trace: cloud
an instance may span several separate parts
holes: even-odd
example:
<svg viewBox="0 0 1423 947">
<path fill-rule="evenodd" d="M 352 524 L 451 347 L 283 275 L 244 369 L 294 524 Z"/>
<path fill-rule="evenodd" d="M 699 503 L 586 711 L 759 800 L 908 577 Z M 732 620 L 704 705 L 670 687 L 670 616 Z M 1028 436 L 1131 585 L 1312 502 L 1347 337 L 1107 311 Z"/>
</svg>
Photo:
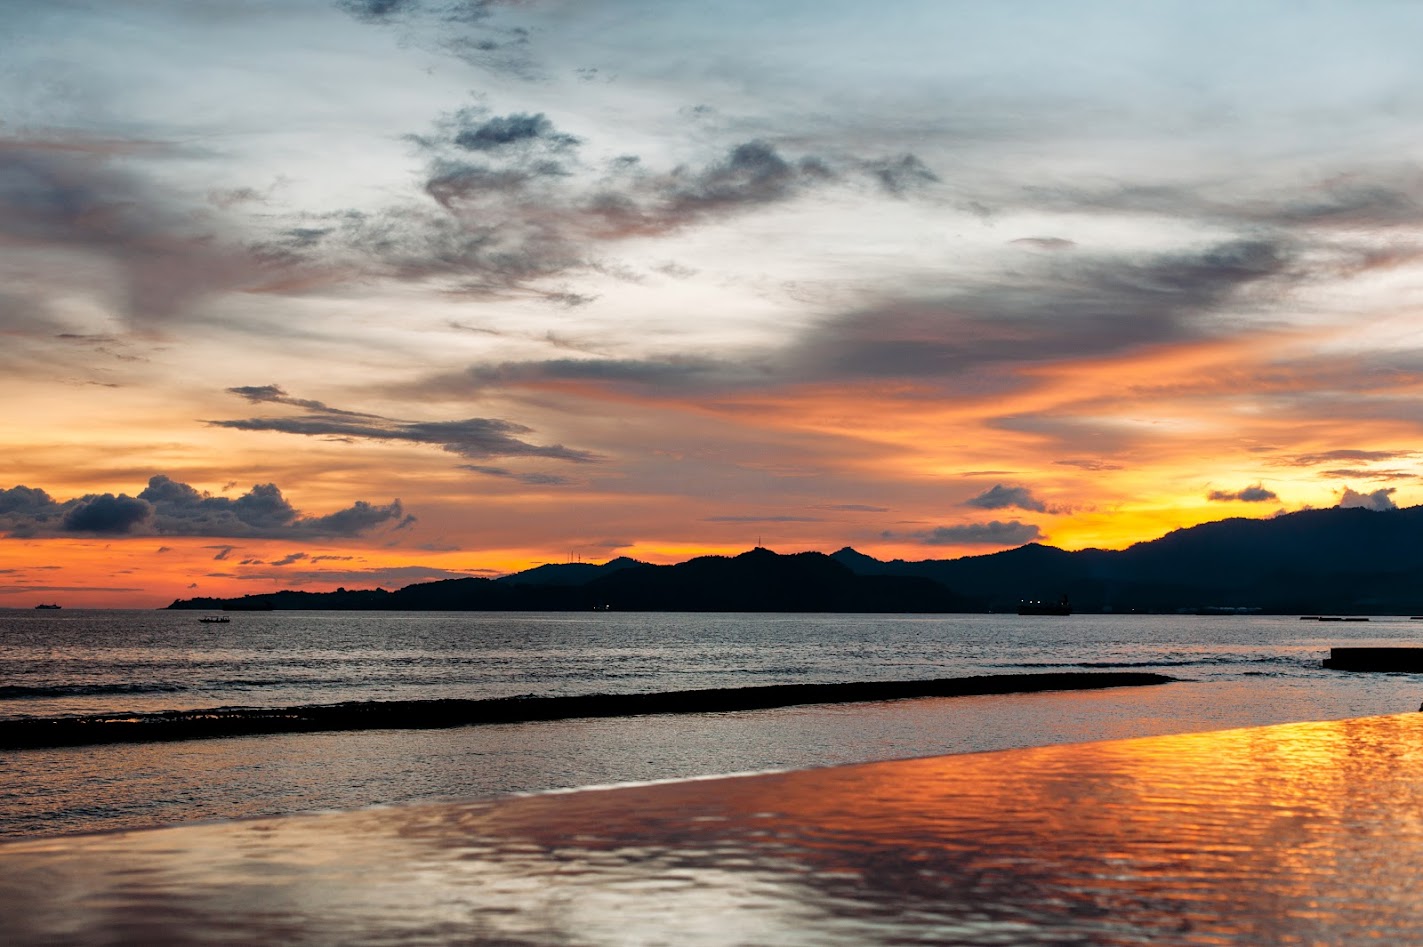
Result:
<svg viewBox="0 0 1423 947">
<path fill-rule="evenodd" d="M 398 499 L 385 506 L 375 505 L 358 499 L 352 506 L 324 516 L 302 519 L 302 528 L 320 535 L 349 536 L 359 535 L 391 521 L 399 521 L 394 529 L 400 529 L 414 522 L 414 516 L 405 515 Z"/>
<path fill-rule="evenodd" d="M 1368 462 L 1409 457 L 1416 453 L 1412 451 L 1379 450 L 1339 449 L 1322 452 L 1299 455 L 1287 462 L 1291 465 L 1302 466 L 1310 466 L 1341 461 L 1357 461 Z"/>
<path fill-rule="evenodd" d="M 591 358 L 475 364 L 462 375 L 445 377 L 444 382 L 454 389 L 514 386 L 543 387 L 567 382 L 600 384 L 615 387 L 631 386 L 656 388 L 660 390 L 733 387 L 751 383 L 773 381 L 775 376 L 753 364 L 695 356 L 671 356 L 660 359 L 629 359 Z"/>
<path fill-rule="evenodd" d="M 1346 486 L 1336 507 L 1343 508 L 1360 508 L 1378 511 L 1397 510 L 1397 506 L 1391 497 L 1397 488 L 1383 488 L 1367 493 L 1359 493 Z"/>
<path fill-rule="evenodd" d="M 155 509 L 144 500 L 124 495 L 101 494 L 86 496 L 77 501 L 64 513 L 60 527 L 67 532 L 101 534 L 126 534 L 134 531 L 153 515 Z"/>
<path fill-rule="evenodd" d="M 748 515 L 744 516 L 732 515 L 705 517 L 703 522 L 722 523 L 797 523 L 822 522 L 822 518 L 810 517 L 776 515 L 758 516 Z"/>
<path fill-rule="evenodd" d="M 124 587 L 62 585 L 17 584 L 15 585 L 0 585 L 0 594 L 13 594 L 51 592 L 103 592 L 124 593 L 149 591 L 142 588 Z"/>
<path fill-rule="evenodd" d="M 380 419 L 378 423 L 359 423 L 320 417 L 254 418 L 204 422 L 213 426 L 248 431 L 268 431 L 310 436 L 404 442 L 433 445 L 449 452 L 468 457 L 524 456 L 545 457 L 581 463 L 592 462 L 597 457 L 589 452 L 567 448 L 561 445 L 542 446 L 527 443 L 514 436 L 532 431 L 527 426 L 497 419 L 474 418 L 439 422 L 409 422 Z"/>
<path fill-rule="evenodd" d="M 212 573 L 210 577 L 260 582 L 280 582 L 283 587 L 296 587 L 313 584 L 332 585 L 340 584 L 352 588 L 380 588 L 394 589 L 420 582 L 453 579 L 468 578 L 470 573 L 423 566 L 408 566 L 328 570 L 312 569 L 292 570 L 289 565 L 282 566 L 255 561 L 250 562 L 251 567 L 235 573 Z"/>
<path fill-rule="evenodd" d="M 637 160 L 623 162 L 603 177 L 591 177 L 578 158 L 579 137 L 560 130 L 541 112 L 493 116 L 470 107 L 438 121 L 432 133 L 409 137 L 429 158 L 423 188 L 433 203 L 399 205 L 373 213 L 352 210 L 316 222 L 333 231 L 317 248 L 296 239 L 276 240 L 270 250 L 280 258 L 355 254 L 352 263 L 404 281 L 454 280 L 453 291 L 474 298 L 529 294 L 563 305 L 585 301 L 586 295 L 538 284 L 567 273 L 599 270 L 599 247 L 614 241 L 667 234 L 698 224 L 790 201 L 811 188 L 837 179 L 827 160 L 812 155 L 788 156 L 772 143 L 757 138 L 730 146 L 722 156 L 700 166 L 680 165 L 663 172 L 649 171 Z"/>
<path fill-rule="evenodd" d="M 804 151 L 803 136 L 730 137 L 689 161 L 657 167 L 632 153 L 592 165 L 582 158 L 585 136 L 559 128 L 545 112 L 521 111 L 498 114 L 474 105 L 446 113 L 425 130 L 405 136 L 426 158 L 422 189 L 430 202 L 397 204 L 378 211 L 352 209 L 311 217 L 267 245 L 275 260 L 336 260 L 405 282 L 440 281 L 450 290 L 474 298 L 532 295 L 562 305 L 584 301 L 587 295 L 540 284 L 568 274 L 597 271 L 604 246 L 618 241 L 660 236 L 785 204 L 856 175 L 870 177 L 884 193 L 897 198 L 940 181 L 919 156 L 907 153 L 872 159 Z M 446 28 L 457 19 L 449 4 L 353 0 L 344 8 L 366 22 L 444 21 Z M 479 35 L 488 37 L 493 4 L 475 4 L 464 23 L 479 23 Z M 527 34 L 508 34 L 513 40 L 526 40 Z M 494 55 L 498 41 L 484 51 Z"/>
<path fill-rule="evenodd" d="M 462 128 L 454 135 L 453 142 L 458 148 L 468 151 L 490 152 L 531 145 L 535 143 L 554 150 L 563 150 L 575 147 L 582 142 L 578 137 L 558 132 L 543 113 L 531 114 L 522 113 L 489 118 L 485 121 Z"/>
<path fill-rule="evenodd" d="M 1392 168 L 1377 166 L 1370 168 L 1355 167 L 1344 173 L 1324 172 L 1312 180 L 1296 180 L 1274 189 L 1255 187 L 1251 193 L 1228 192 L 1218 188 L 1168 184 L 1112 184 L 1097 188 L 1028 188 L 1022 193 L 1028 205 L 1043 212 L 1099 212 L 1194 220 L 1245 229 L 1265 227 L 1338 231 L 1414 226 L 1423 220 L 1420 177 L 1413 167 Z"/>
<path fill-rule="evenodd" d="M 522 27 L 499 27 L 491 22 L 496 8 L 526 4 L 530 0 L 338 0 L 335 5 L 361 22 L 382 26 L 400 25 L 402 42 L 438 49 L 475 65 L 523 78 L 533 78 L 534 72 L 525 52 L 530 32 Z"/>
<path fill-rule="evenodd" d="M 259 484 L 238 498 L 214 497 L 161 474 L 153 476 L 136 497 L 125 494 L 92 494 L 65 501 L 54 500 L 43 490 L 22 486 L 0 490 L 0 531 L 13 538 L 68 535 L 134 535 L 291 538 L 302 537 L 355 536 L 404 517 L 399 499 L 381 507 L 358 500 L 352 507 L 324 516 L 302 516 L 283 496 L 276 484 Z M 209 547 L 218 550 L 215 560 L 226 560 L 235 547 L 224 545 Z"/>
<path fill-rule="evenodd" d="M 1008 280 L 964 282 L 951 292 L 888 297 L 813 321 L 776 347 L 722 356 L 703 352 L 642 358 L 566 358 L 474 364 L 463 373 L 445 373 L 411 385 L 410 393 L 450 394 L 491 389 L 647 389 L 665 396 L 776 389 L 803 385 L 873 383 L 891 379 L 913 384 L 916 395 L 965 393 L 979 400 L 1042 383 L 1030 370 L 1036 364 L 1106 357 L 1133 350 L 1210 339 L 1239 330 L 1235 316 L 1275 297 L 1294 283 L 1292 246 L 1288 242 L 1256 239 L 1224 241 L 1191 250 L 1149 254 L 1052 256 L 1038 259 Z M 1056 439 L 1069 446 L 1092 439 L 1093 449 L 1106 452 L 1127 445 L 1126 430 L 1104 431 L 1102 424 L 1080 418 L 1027 414 L 987 420 L 990 425 Z M 1099 460 L 1068 458 L 1063 465 L 1099 470 L 1119 468 Z"/>
<path fill-rule="evenodd" d="M 265 401 L 303 408 L 307 413 L 297 416 L 205 421 L 211 426 L 248 431 L 269 431 L 308 436 L 427 444 L 464 457 L 479 459 L 510 456 L 551 458 L 576 463 L 588 463 L 599 459 L 593 453 L 557 445 L 536 445 L 520 439 L 518 435 L 531 433 L 532 429 L 517 423 L 499 419 L 473 418 L 451 421 L 405 421 L 331 408 L 320 402 L 289 398 L 278 386 L 253 386 L 228 389 L 250 401 Z"/>
<path fill-rule="evenodd" d="M 0 241 L 6 245 L 6 260 L 0 260 L 0 272 L 7 284 L 6 299 L 0 299 L 0 313 L 7 321 L 44 319 L 48 310 L 45 295 L 31 288 L 35 276 L 28 251 L 41 251 L 66 264 L 66 293 L 82 294 L 133 325 L 149 329 L 187 313 L 193 303 L 218 292 L 260 287 L 273 277 L 272 268 L 214 229 L 214 222 L 179 206 L 171 188 L 122 168 L 115 159 L 139 150 L 162 156 L 173 150 L 145 143 L 72 139 L 50 141 L 0 136 Z M 96 261 L 102 261 L 102 279 L 96 276 Z"/>
<path fill-rule="evenodd" d="M 1005 522 L 995 520 L 983 523 L 936 527 L 930 530 L 900 534 L 889 532 L 882 534 L 885 539 L 912 539 L 930 545 L 982 545 L 1015 546 L 1035 541 L 1044 536 L 1037 525 L 1014 520 Z"/>
<path fill-rule="evenodd" d="M 55 502 L 46 491 L 21 485 L 7 489 L 0 489 L 0 516 L 11 514 L 39 515 L 55 506 Z"/>
<path fill-rule="evenodd" d="M 377 416 L 334 408 L 319 401 L 291 397 L 277 384 L 259 386 L 239 386 L 226 389 L 229 393 L 235 394 L 251 403 L 274 403 L 298 407 L 326 414 L 348 417 L 372 418 Z"/>
<path fill-rule="evenodd" d="M 271 561 L 270 565 L 277 567 L 287 566 L 309 558 L 308 554 L 304 552 L 294 552 L 280 559 Z"/>
<path fill-rule="evenodd" d="M 636 178 L 621 190 L 607 189 L 596 195 L 585 210 L 593 221 L 602 223 L 593 230 L 601 238 L 656 235 L 677 230 L 703 219 L 787 201 L 813 185 L 833 180 L 836 176 L 825 159 L 809 156 L 787 160 L 773 144 L 758 139 L 732 146 L 724 158 L 697 171 L 681 166 L 664 175 Z"/>
<path fill-rule="evenodd" d="M 337 0 L 337 6 L 358 19 L 368 22 L 383 22 L 400 15 L 413 12 L 421 6 L 420 0 Z"/>
<path fill-rule="evenodd" d="M 459 23 L 476 24 L 490 18 L 497 7 L 518 5 L 529 0 L 336 0 L 336 7 L 364 22 L 375 23 L 385 23 L 419 14 L 423 14 L 445 24 Z"/>
<path fill-rule="evenodd" d="M 1265 502 L 1278 500 L 1277 494 L 1258 483 L 1235 491 L 1211 490 L 1206 498 L 1212 501 Z"/>
<path fill-rule="evenodd" d="M 964 501 L 963 505 L 988 510 L 1014 508 L 1038 512 L 1047 512 L 1047 507 L 1043 502 L 1033 497 L 1028 487 L 1021 486 L 1009 487 L 1002 484 L 998 484 L 983 493 L 968 500 Z"/>
<path fill-rule="evenodd" d="M 1051 262 L 1014 280 L 971 287 L 941 298 L 900 298 L 828 319 L 805 334 L 787 356 L 801 375 L 825 377 L 961 378 L 994 370 L 994 366 L 1103 356 L 1141 347 L 1206 337 L 1224 327 L 1211 319 L 1229 306 L 1239 305 L 1247 291 L 1272 290 L 1288 279 L 1291 252 L 1285 244 L 1256 239 L 1230 241 L 1191 252 L 1172 252 L 1138 258 L 1072 257 L 1070 262 Z"/>
<path fill-rule="evenodd" d="M 459 469 L 463 469 L 493 477 L 512 479 L 530 485 L 566 485 L 572 482 L 570 478 L 561 475 L 537 472 L 517 472 L 501 467 L 469 464 L 457 465 Z"/>
<path fill-rule="evenodd" d="M 1385 469 L 1345 468 L 1317 471 L 1318 475 L 1339 479 L 1394 480 L 1417 479 L 1418 474 L 1410 471 Z"/>
<path fill-rule="evenodd" d="M 923 161 L 913 154 L 905 154 L 892 158 L 885 158 L 865 163 L 865 170 L 869 172 L 886 192 L 898 196 L 903 196 L 906 192 L 940 182 L 940 178 L 925 165 Z"/>
<path fill-rule="evenodd" d="M 869 512 L 880 513 L 889 512 L 889 508 L 862 504 L 848 503 L 846 504 L 839 504 L 827 505 L 820 508 L 825 510 L 847 512 Z"/>
<path fill-rule="evenodd" d="M 1027 246 L 1037 249 L 1053 251 L 1070 249 L 1076 246 L 1075 241 L 1069 239 L 1057 237 L 1024 237 L 1011 240 L 1011 244 Z"/>
<path fill-rule="evenodd" d="M 467 379 L 477 387 L 501 385 L 538 387 L 562 380 L 659 388 L 732 389 L 854 380 L 913 379 L 981 391 L 1023 384 L 1001 366 L 1104 356 L 1135 348 L 1206 337 L 1227 327 L 1215 318 L 1247 293 L 1287 280 L 1290 250 L 1264 239 L 1221 243 L 1196 250 L 1122 259 L 1074 257 L 1072 263 L 1050 263 L 1011 282 L 970 286 L 943 298 L 895 298 L 821 320 L 779 349 L 763 352 L 753 359 L 720 359 L 703 355 L 674 356 L 651 359 L 565 359 L 473 365 Z"/>
<path fill-rule="evenodd" d="M 1120 465 L 1093 459 L 1060 459 L 1052 462 L 1056 465 L 1074 467 L 1082 470 L 1091 471 L 1120 470 L 1124 468 Z"/>
</svg>

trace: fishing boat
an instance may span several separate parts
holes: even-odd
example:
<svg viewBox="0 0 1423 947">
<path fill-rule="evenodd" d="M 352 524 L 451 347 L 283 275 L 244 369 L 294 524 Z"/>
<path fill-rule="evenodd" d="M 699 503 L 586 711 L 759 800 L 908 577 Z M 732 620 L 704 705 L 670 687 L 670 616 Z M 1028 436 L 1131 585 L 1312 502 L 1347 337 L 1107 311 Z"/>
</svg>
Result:
<svg viewBox="0 0 1423 947">
<path fill-rule="evenodd" d="M 204 616 L 199 619 L 200 623 L 209 624 L 229 623 L 231 620 L 229 616 L 223 615 L 218 615 L 216 616 Z"/>
<path fill-rule="evenodd" d="M 54 609 L 60 609 L 62 606 L 56 603 L 47 604 L 43 603 L 33 606 L 37 609 L 47 610 Z"/>
</svg>

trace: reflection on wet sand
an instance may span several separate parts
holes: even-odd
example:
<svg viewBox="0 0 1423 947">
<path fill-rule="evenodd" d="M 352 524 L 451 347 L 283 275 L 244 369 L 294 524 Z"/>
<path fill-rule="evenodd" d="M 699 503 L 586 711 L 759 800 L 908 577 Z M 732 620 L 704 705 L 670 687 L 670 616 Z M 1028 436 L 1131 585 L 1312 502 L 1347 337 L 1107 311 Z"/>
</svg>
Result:
<svg viewBox="0 0 1423 947">
<path fill-rule="evenodd" d="M 1415 714 L 958 756 L 510 799 L 491 803 L 421 806 L 0 845 L 0 927 L 16 943 L 674 943 L 1255 944 L 1423 943 L 1423 917 L 1415 888 L 1423 858 L 1423 715 Z"/>
</svg>

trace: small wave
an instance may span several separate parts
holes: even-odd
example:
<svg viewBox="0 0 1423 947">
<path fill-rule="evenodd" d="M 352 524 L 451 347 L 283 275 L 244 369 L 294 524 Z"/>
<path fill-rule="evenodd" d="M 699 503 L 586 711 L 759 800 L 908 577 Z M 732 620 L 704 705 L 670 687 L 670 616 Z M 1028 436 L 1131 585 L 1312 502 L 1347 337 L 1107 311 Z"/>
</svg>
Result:
<svg viewBox="0 0 1423 947">
<path fill-rule="evenodd" d="M 168 682 L 122 683 L 106 683 L 83 684 L 77 683 L 49 685 L 0 685 L 0 700 L 13 700 L 84 696 L 123 695 L 134 695 L 156 693 L 177 693 L 191 690 L 190 685 Z"/>
<path fill-rule="evenodd" d="M 497 698 L 354 702 L 272 708 L 235 707 L 0 720 L 0 749 L 7 749 L 181 740 L 286 733 L 388 729 L 433 729 L 475 725 L 665 714 L 717 713 L 768 709 L 809 704 L 831 704 L 1148 685 L 1173 681 L 1160 674 L 1123 672 L 1107 673 L 1052 672 L 918 680 L 787 684 L 630 694 L 605 693 L 573 696 L 532 696 Z"/>
<path fill-rule="evenodd" d="M 1197 666 L 1207 662 L 1200 660 L 1158 660 L 1154 661 L 1123 661 L 1115 662 L 1109 661 L 1087 662 L 1014 662 L 989 665 L 994 667 L 1013 668 L 1072 668 L 1095 669 L 1130 668 L 1187 667 Z"/>
<path fill-rule="evenodd" d="M 1165 658 L 1154 660 L 1126 661 L 1033 662 L 1010 662 L 988 665 L 993 667 L 1012 668 L 1079 668 L 1088 669 L 1173 668 L 1262 664 L 1289 666 L 1317 663 L 1317 657 L 1309 657 L 1266 655 L 1240 656 L 1212 654 L 1189 658 Z"/>
<path fill-rule="evenodd" d="M 320 678 L 229 678 L 209 680 L 197 679 L 187 682 L 156 681 L 17 685 L 0 685 L 0 701 L 99 696 L 164 694 L 231 690 L 245 690 L 287 686 L 320 687 L 330 682 Z"/>
</svg>

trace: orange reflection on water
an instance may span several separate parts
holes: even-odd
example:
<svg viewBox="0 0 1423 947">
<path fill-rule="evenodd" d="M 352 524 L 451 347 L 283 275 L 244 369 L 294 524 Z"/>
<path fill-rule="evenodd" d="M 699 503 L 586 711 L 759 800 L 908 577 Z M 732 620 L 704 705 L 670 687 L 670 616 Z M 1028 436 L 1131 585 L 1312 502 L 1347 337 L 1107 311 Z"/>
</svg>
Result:
<svg viewBox="0 0 1423 947">
<path fill-rule="evenodd" d="M 1275 944 L 1423 943 L 1423 920 L 1416 884 L 1423 861 L 1423 714 L 1032 749 L 511 799 L 493 803 L 413 807 L 0 846 L 0 924 L 21 943 L 96 943 L 141 933 L 145 942 L 344 942 L 658 943 Z"/>
</svg>

